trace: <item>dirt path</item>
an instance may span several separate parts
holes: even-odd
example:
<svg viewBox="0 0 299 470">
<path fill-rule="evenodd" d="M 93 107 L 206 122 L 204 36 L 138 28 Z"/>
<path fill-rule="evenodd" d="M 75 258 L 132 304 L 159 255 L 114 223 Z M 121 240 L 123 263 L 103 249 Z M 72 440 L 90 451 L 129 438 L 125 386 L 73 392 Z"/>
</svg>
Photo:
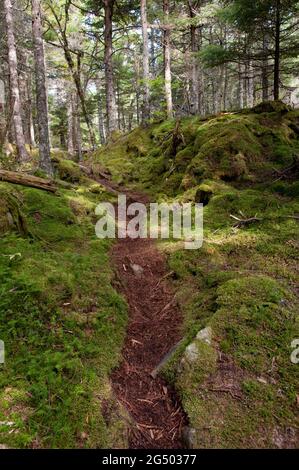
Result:
<svg viewBox="0 0 299 470">
<path fill-rule="evenodd" d="M 182 315 L 174 298 L 174 293 L 167 280 L 167 267 L 165 257 L 160 253 L 152 240 L 126 238 L 121 240 L 113 247 L 112 256 L 119 284 L 118 288 L 125 297 L 129 306 L 129 321 L 126 341 L 122 352 L 123 361 L 120 367 L 111 376 L 113 388 L 119 400 L 125 407 L 132 418 L 134 424 L 130 433 L 130 448 L 143 448 L 147 449 L 158 448 L 182 448 L 182 431 L 187 422 L 185 415 L 173 389 L 160 377 L 153 379 L 150 374 L 165 356 L 181 338 Z M 126 193 L 129 201 L 148 202 L 143 195 L 120 190 Z M 105 181 L 100 182 L 113 191 L 120 189 Z"/>
</svg>

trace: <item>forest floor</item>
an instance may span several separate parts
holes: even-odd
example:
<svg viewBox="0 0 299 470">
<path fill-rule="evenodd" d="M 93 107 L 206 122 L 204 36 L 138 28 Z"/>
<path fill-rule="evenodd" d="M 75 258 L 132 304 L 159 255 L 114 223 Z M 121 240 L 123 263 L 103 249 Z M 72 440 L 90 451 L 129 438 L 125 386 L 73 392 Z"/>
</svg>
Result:
<svg viewBox="0 0 299 470">
<path fill-rule="evenodd" d="M 88 177 L 63 151 L 52 152 L 58 190 L 55 194 L 5 183 L 0 184 L 0 337 L 5 343 L 5 364 L 0 366 L 0 447 L 164 448 L 187 447 L 196 448 L 285 448 L 298 446 L 298 365 L 291 361 L 292 341 L 299 337 L 298 308 L 298 194 L 299 112 L 283 109 L 269 108 L 216 116 L 207 119 L 193 118 L 157 123 L 124 136 L 115 135 L 110 143 L 84 163 L 94 173 Z M 96 207 L 99 202 L 116 202 L 119 190 L 127 195 L 128 202 L 204 202 L 204 243 L 200 250 L 184 250 L 182 241 L 173 239 L 162 241 L 120 239 L 115 242 L 97 239 L 95 233 Z M 174 351 L 155 375 L 151 372 L 175 345 Z M 99 179 L 103 169 L 110 174 L 111 181 Z M 14 165 L 6 159 L 4 169 L 15 169 Z"/>
</svg>

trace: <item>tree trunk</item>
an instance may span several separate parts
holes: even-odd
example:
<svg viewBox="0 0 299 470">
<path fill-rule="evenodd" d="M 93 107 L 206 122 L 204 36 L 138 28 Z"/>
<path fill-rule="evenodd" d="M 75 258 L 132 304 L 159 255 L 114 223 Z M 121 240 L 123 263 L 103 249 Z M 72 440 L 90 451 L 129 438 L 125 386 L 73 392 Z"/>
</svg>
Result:
<svg viewBox="0 0 299 470">
<path fill-rule="evenodd" d="M 280 47 L 281 25 L 281 15 L 280 11 L 281 5 L 281 0 L 276 0 L 276 20 L 275 25 L 276 23 L 275 30 L 275 51 L 274 74 L 274 100 L 279 100 L 280 84 Z"/>
<path fill-rule="evenodd" d="M 268 39 L 264 33 L 263 42 L 263 53 L 262 74 L 262 100 L 265 101 L 269 100 L 269 88 L 268 67 Z"/>
<path fill-rule="evenodd" d="M 149 47 L 148 32 L 147 11 L 147 7 L 146 0 L 141 0 L 141 21 L 142 25 L 143 45 L 143 96 L 142 119 L 142 124 L 144 124 L 149 120 L 150 116 L 150 96 L 149 81 L 150 77 L 149 66 Z"/>
<path fill-rule="evenodd" d="M 97 80 L 96 84 L 97 86 L 98 100 L 98 126 L 100 141 L 101 145 L 105 145 L 106 141 L 106 131 L 104 122 L 102 97 L 102 93 L 100 84 L 100 80 Z"/>
<path fill-rule="evenodd" d="M 75 143 L 76 152 L 77 156 L 78 162 L 83 162 L 82 145 L 81 125 L 80 112 L 80 99 L 78 95 L 76 94 L 74 102 L 74 108 L 75 108 L 73 113 L 74 117 L 73 126 L 73 139 Z"/>
<path fill-rule="evenodd" d="M 252 108 L 254 105 L 254 72 L 251 61 L 249 61 L 248 64 L 248 90 L 247 103 L 250 108 Z"/>
<path fill-rule="evenodd" d="M 50 154 L 49 124 L 48 117 L 48 109 L 46 83 L 45 59 L 44 54 L 44 47 L 42 35 L 41 5 L 39 0 L 32 0 L 32 27 L 34 46 L 35 68 L 36 94 L 37 117 L 39 138 L 39 164 L 41 169 L 46 172 L 46 175 L 53 176 L 53 171 Z"/>
<path fill-rule="evenodd" d="M 169 17 L 170 9 L 169 4 L 169 0 L 163 0 L 164 22 L 165 20 L 164 33 L 164 64 L 165 86 L 165 92 L 167 115 L 168 120 L 173 118 L 173 112 L 172 89 L 171 64 L 171 47 L 170 38 Z"/>
<path fill-rule="evenodd" d="M 199 77 L 197 59 L 195 55 L 198 50 L 197 40 L 196 33 L 196 29 L 197 29 L 195 25 L 191 24 L 190 29 L 190 48 L 192 56 L 191 61 L 191 114 L 199 114 Z M 188 0 L 189 14 L 192 20 L 195 16 L 194 8 L 191 1 Z"/>
<path fill-rule="evenodd" d="M 242 109 L 244 108 L 244 84 L 243 73 L 243 69 L 242 64 L 239 64 L 238 70 L 239 78 L 239 108 Z"/>
<path fill-rule="evenodd" d="M 114 81 L 113 68 L 113 62 L 112 58 L 113 54 L 112 33 L 112 26 L 113 12 L 115 0 L 104 0 L 105 20 L 105 29 L 104 33 L 105 47 L 105 53 L 104 57 L 105 69 L 106 91 L 107 122 L 108 126 L 108 130 L 109 134 L 118 128 L 118 120 Z"/>
<path fill-rule="evenodd" d="M 74 108 L 73 101 L 73 93 L 69 91 L 67 101 L 67 149 L 68 153 L 70 156 L 74 156 L 75 151 L 74 146 L 74 117 L 73 112 Z"/>
<path fill-rule="evenodd" d="M 7 32 L 8 60 L 11 92 L 11 97 L 13 105 L 13 121 L 14 125 L 17 150 L 19 159 L 22 162 L 30 160 L 26 149 L 21 114 L 21 107 L 19 86 L 18 81 L 18 67 L 14 33 L 14 28 L 12 16 L 12 7 L 11 0 L 4 0 L 4 5 L 5 17 Z"/>
</svg>

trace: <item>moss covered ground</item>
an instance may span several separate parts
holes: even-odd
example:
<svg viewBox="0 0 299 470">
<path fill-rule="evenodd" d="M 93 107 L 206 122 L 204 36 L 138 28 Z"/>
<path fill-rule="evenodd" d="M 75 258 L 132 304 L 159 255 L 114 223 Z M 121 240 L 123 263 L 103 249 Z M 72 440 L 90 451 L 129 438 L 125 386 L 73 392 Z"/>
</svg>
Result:
<svg viewBox="0 0 299 470">
<path fill-rule="evenodd" d="M 81 176 L 77 166 L 68 160 L 59 159 L 59 176 L 68 182 L 68 188 L 58 180 L 60 190 L 54 195 L 38 190 L 0 183 L 0 339 L 5 343 L 5 364 L 0 364 L 0 444 L 9 447 L 90 448 L 127 446 L 123 420 L 124 412 L 113 399 L 108 378 L 111 371 L 118 363 L 127 321 L 127 306 L 112 286 L 113 276 L 109 258 L 110 242 L 96 239 L 94 232 L 94 210 L 97 203 L 110 197 L 101 186 Z M 108 407 L 110 411 L 108 421 L 101 410 Z M 79 184 L 72 186 L 75 181 Z"/>
<path fill-rule="evenodd" d="M 270 104 L 242 113 L 224 114 L 207 119 L 191 118 L 154 124 L 146 129 L 137 129 L 130 134 L 121 137 L 97 153 L 97 160 L 110 171 L 114 180 L 120 183 L 141 189 L 150 194 L 153 200 L 205 202 L 204 215 L 204 243 L 202 249 L 191 251 L 183 250 L 180 241 L 160 242 L 160 249 L 165 251 L 179 302 L 184 313 L 184 340 L 164 370 L 165 376 L 176 386 L 195 433 L 193 447 L 296 447 L 298 443 L 298 383 L 299 365 L 291 363 L 292 341 L 299 336 L 298 305 L 298 225 L 299 203 L 298 197 L 299 111 L 289 110 L 282 106 L 278 111 Z M 182 373 L 179 366 L 185 347 L 193 341 L 198 331 L 211 325 L 213 333 L 213 348 L 202 346 L 198 361 L 186 372 Z M 231 215 L 244 219 L 256 217 L 256 222 L 238 227 Z"/>
</svg>

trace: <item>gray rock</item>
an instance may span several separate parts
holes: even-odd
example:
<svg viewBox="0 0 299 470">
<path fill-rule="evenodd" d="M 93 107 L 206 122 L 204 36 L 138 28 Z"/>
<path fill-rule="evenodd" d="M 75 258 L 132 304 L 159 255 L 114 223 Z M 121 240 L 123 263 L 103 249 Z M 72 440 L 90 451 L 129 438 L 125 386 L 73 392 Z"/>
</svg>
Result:
<svg viewBox="0 0 299 470">
<path fill-rule="evenodd" d="M 212 341 L 212 329 L 211 327 L 207 327 L 199 331 L 196 337 L 196 339 L 200 340 L 206 343 L 207 344 L 211 345 Z"/>
<path fill-rule="evenodd" d="M 195 362 L 198 357 L 199 351 L 196 343 L 190 343 L 192 344 L 188 345 L 185 351 L 185 355 L 184 353 L 185 359 L 189 362 Z"/>
</svg>

